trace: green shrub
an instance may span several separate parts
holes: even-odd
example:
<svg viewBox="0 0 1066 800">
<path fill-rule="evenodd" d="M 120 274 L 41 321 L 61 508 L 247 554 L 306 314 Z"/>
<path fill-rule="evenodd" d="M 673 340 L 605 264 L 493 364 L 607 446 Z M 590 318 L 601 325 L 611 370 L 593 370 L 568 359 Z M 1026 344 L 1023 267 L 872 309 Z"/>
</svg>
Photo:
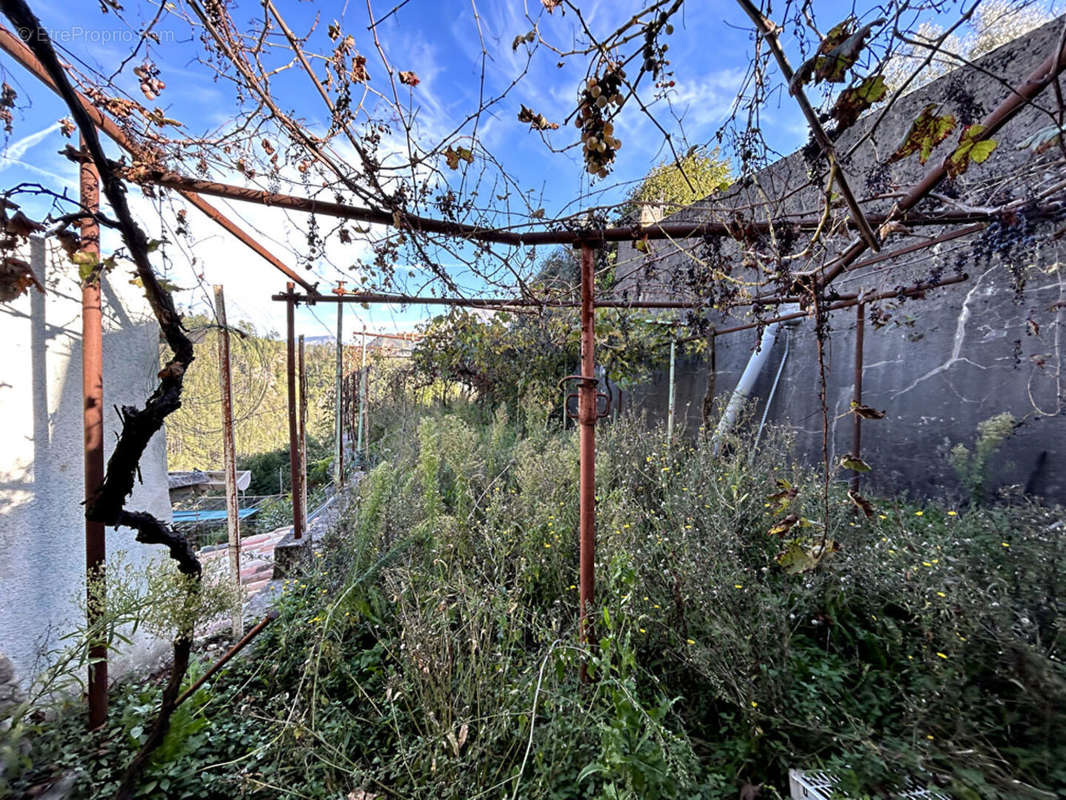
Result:
<svg viewBox="0 0 1066 800">
<path fill-rule="evenodd" d="M 950 451 L 949 460 L 972 504 L 977 505 L 984 501 L 985 493 L 986 469 L 990 458 L 997 452 L 1004 442 L 1014 431 L 1017 426 L 1017 422 L 1012 414 L 1006 412 L 994 416 L 980 422 L 977 427 L 977 436 L 973 452 L 959 442 Z"/>
</svg>

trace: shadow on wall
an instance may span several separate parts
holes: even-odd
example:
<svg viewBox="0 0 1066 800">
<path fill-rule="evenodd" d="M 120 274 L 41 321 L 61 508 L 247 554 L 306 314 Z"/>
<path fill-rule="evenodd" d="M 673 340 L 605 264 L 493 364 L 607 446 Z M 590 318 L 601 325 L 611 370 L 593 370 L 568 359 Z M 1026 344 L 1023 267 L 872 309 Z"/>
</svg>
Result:
<svg viewBox="0 0 1066 800">
<path fill-rule="evenodd" d="M 9 426 L 0 455 L 0 607 L 0 649 L 9 656 L 24 683 L 46 665 L 41 655 L 62 644 L 61 637 L 72 630 L 82 618 L 79 599 L 85 592 L 84 505 L 80 299 L 76 284 L 64 277 L 50 282 L 47 297 L 36 293 L 0 308 L 0 334 L 9 345 L 0 386 L 0 415 Z M 127 310 L 129 302 L 110 286 L 105 293 L 104 374 L 105 422 L 105 458 L 111 454 L 120 425 L 115 406 L 142 404 L 154 387 L 158 365 L 158 329 L 154 322 L 135 322 Z M 164 437 L 159 434 L 151 441 L 142 462 L 142 483 L 136 486 L 131 504 L 169 519 Z M 130 564 L 144 566 L 161 553 L 135 542 L 132 530 L 107 528 L 108 556 L 126 550 Z M 143 637 L 117 665 L 121 673 L 123 660 L 141 661 L 155 656 L 158 644 Z"/>
</svg>

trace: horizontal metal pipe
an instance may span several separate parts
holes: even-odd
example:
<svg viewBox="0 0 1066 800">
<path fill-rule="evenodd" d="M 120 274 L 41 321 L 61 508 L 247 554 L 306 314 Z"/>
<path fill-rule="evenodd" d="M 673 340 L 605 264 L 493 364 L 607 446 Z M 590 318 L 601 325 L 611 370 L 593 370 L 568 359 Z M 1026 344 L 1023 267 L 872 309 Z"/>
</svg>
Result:
<svg viewBox="0 0 1066 800">
<path fill-rule="evenodd" d="M 198 679 L 189 686 L 175 701 L 175 708 L 180 705 L 191 696 L 208 680 L 232 658 L 236 655 L 260 633 L 270 623 L 279 617 L 279 612 L 275 609 L 270 609 L 264 618 L 249 630 L 244 636 Z"/>
<path fill-rule="evenodd" d="M 308 291 L 316 291 L 315 286 L 304 279 L 275 256 L 260 243 L 213 206 L 194 193 L 179 190 L 185 199 L 288 277 Z M 18 37 L 0 25 L 0 48 L 54 92 L 58 90 L 51 78 L 35 56 Z M 95 125 L 117 144 L 136 158 L 140 157 L 140 149 L 117 124 L 96 107 L 82 94 L 77 93 L 79 101 Z"/>
<path fill-rule="evenodd" d="M 195 178 L 172 172 L 159 171 L 149 176 L 147 182 L 178 190 L 248 202 L 269 206 L 432 234 L 455 236 L 478 241 L 516 246 L 617 242 L 623 241 L 681 239 L 705 236 L 717 236 L 741 238 L 749 233 L 760 233 L 789 226 L 813 230 L 821 223 L 820 217 L 782 218 L 772 222 L 745 221 L 733 223 L 709 222 L 664 222 L 643 226 L 639 225 L 594 229 L 573 228 L 557 230 L 532 230 L 522 231 L 498 229 L 396 212 L 353 206 L 340 203 Z M 970 223 L 990 219 L 994 212 L 954 212 L 902 219 L 909 226 L 929 226 Z M 873 224 L 881 224 L 889 215 L 872 213 L 865 216 Z M 722 212 L 735 213 L 727 208 Z"/>
<path fill-rule="evenodd" d="M 907 296 L 911 296 L 968 280 L 969 274 L 964 274 L 929 284 L 920 284 L 902 289 L 892 290 L 874 294 L 868 294 L 863 297 L 837 301 L 825 306 L 828 311 L 837 310 L 853 306 L 860 302 L 867 303 L 882 300 Z M 810 311 L 801 311 L 793 313 L 781 315 L 772 319 L 762 320 L 732 327 L 715 330 L 712 335 L 717 336 L 737 332 L 754 328 L 760 325 L 767 325 L 798 318 L 809 316 Z"/>
<path fill-rule="evenodd" d="M 365 303 L 370 304 L 391 303 L 409 305 L 443 305 L 488 308 L 522 307 L 529 308 L 578 308 L 582 305 L 576 301 L 559 301 L 524 298 L 475 298 L 453 297 L 422 297 L 400 294 L 358 293 L 338 296 L 296 294 L 292 296 L 296 302 L 308 304 L 325 303 Z M 689 309 L 704 306 L 704 301 L 597 301 L 593 304 L 598 308 L 671 309 Z M 289 294 L 274 294 L 272 300 L 281 302 L 290 300 Z"/>
</svg>

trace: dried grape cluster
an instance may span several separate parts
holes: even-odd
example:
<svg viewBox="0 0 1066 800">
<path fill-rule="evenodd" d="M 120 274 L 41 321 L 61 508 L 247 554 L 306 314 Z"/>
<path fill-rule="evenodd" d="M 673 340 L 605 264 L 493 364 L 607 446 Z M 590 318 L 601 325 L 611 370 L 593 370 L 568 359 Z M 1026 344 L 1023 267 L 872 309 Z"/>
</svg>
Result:
<svg viewBox="0 0 1066 800">
<path fill-rule="evenodd" d="M 159 68 L 147 60 L 132 70 L 139 81 L 139 87 L 146 98 L 150 101 L 155 100 L 158 96 L 165 88 L 166 84 L 159 78 Z"/>
<path fill-rule="evenodd" d="M 613 117 L 623 105 L 622 82 L 626 73 L 619 67 L 608 65 L 607 71 L 601 76 L 591 76 L 581 92 L 575 125 L 581 130 L 584 157 L 587 171 L 601 178 L 606 177 L 617 152 L 621 147 L 621 142 L 614 135 Z"/>
<path fill-rule="evenodd" d="M 1010 272 L 1015 293 L 1020 298 L 1026 282 L 1025 267 L 1031 262 L 1037 243 L 1036 231 L 1024 210 L 1016 210 L 992 220 L 975 241 L 973 251 L 976 262 L 988 265 L 994 256 L 998 256 L 1000 261 Z"/>
</svg>

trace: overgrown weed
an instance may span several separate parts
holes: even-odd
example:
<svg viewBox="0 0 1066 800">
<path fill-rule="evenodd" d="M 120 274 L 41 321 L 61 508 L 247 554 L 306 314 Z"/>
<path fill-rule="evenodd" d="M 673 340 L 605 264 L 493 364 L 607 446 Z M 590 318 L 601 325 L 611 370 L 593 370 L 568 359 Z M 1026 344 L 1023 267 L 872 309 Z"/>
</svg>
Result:
<svg viewBox="0 0 1066 800">
<path fill-rule="evenodd" d="M 1052 526 L 1059 512 L 1035 506 L 956 510 L 880 501 L 866 518 L 834 483 L 829 521 L 822 518 L 821 475 L 790 463 L 788 437 L 771 431 L 754 460 L 740 439 L 715 458 L 703 441 L 674 441 L 625 419 L 601 429 L 599 444 L 597 585 L 592 647 L 577 644 L 576 435 L 536 429 L 521 437 L 506 417 L 463 407 L 456 413 L 426 412 L 406 437 L 389 437 L 389 450 L 361 484 L 358 510 L 344 517 L 307 574 L 289 584 L 281 601 L 282 618 L 265 633 L 256 654 L 216 681 L 195 713 L 210 721 L 206 741 L 182 757 L 181 778 L 166 773 L 170 796 L 481 798 L 728 798 L 744 783 L 763 784 L 763 797 L 786 793 L 788 767 L 826 768 L 853 797 L 878 795 L 911 774 L 962 798 L 1050 797 L 1066 793 L 1066 675 L 1061 658 L 1066 624 L 1062 603 L 1066 541 Z M 583 686 L 576 675 L 584 660 L 592 680 Z M 158 763 L 150 780 L 173 768 Z"/>
</svg>

